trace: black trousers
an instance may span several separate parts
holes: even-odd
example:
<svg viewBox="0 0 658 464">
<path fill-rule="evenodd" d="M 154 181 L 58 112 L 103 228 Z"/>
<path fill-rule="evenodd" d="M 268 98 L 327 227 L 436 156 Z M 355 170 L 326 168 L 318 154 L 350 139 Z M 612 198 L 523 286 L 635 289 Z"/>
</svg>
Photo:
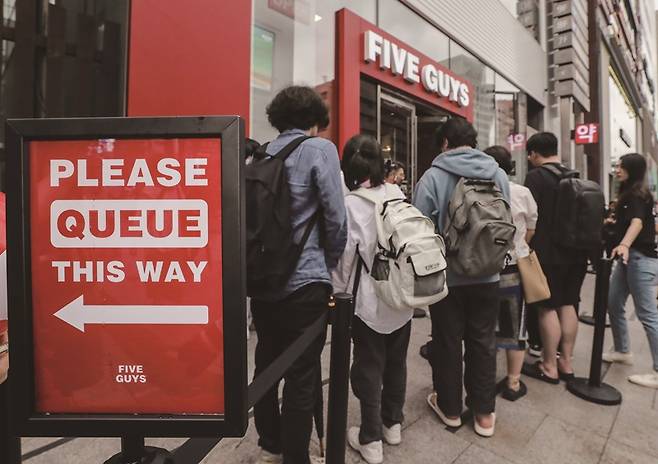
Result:
<svg viewBox="0 0 658 464">
<path fill-rule="evenodd" d="M 351 383 L 354 394 L 360 400 L 361 422 L 359 441 L 364 444 L 382 440 L 382 424 L 389 428 L 404 421 L 403 408 L 405 400 L 407 373 L 406 360 L 411 330 L 411 321 L 390 334 L 381 334 L 371 329 L 356 315 L 353 320 L 352 335 L 354 344 L 353 355 L 354 359 L 351 370 Z"/>
<path fill-rule="evenodd" d="M 451 287 L 448 297 L 430 307 L 433 335 L 432 348 L 430 352 L 434 388 L 437 393 L 439 407 L 447 416 L 460 416 L 462 411 L 462 392 L 464 386 L 467 394 L 466 403 L 467 407 L 477 414 L 489 414 L 495 411 L 496 365 L 496 340 L 495 333 L 499 304 L 498 283 Z M 462 351 L 462 341 L 465 349 Z"/>
<path fill-rule="evenodd" d="M 282 408 L 279 407 L 278 394 L 279 381 L 274 385 L 254 407 L 254 418 L 259 437 L 259 446 L 270 453 L 283 454 L 283 464 L 310 464 L 309 445 L 311 436 L 314 405 L 317 397 L 317 378 L 320 374 L 320 358 L 326 339 L 326 329 L 293 364 L 284 375 L 284 382 Z M 255 356 L 255 376 L 265 369 L 292 343 L 327 310 L 329 287 L 319 283 L 306 285 L 282 301 L 272 302 L 252 300 L 252 314 L 258 338 Z"/>
</svg>

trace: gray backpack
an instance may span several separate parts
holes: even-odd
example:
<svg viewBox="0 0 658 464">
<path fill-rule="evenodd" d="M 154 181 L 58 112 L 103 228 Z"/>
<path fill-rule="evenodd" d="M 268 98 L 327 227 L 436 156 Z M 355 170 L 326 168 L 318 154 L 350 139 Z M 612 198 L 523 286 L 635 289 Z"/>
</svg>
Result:
<svg viewBox="0 0 658 464">
<path fill-rule="evenodd" d="M 367 200 L 374 205 L 378 241 L 374 260 L 370 272 L 375 292 L 379 298 L 394 309 L 409 311 L 436 303 L 447 296 L 445 246 L 442 238 L 435 233 L 434 224 L 416 208 L 405 201 L 404 195 L 398 187 L 390 184 L 384 184 L 386 191 L 383 200 L 374 195 L 370 189 L 361 188 L 348 194 Z"/>
<path fill-rule="evenodd" d="M 513 248 L 513 239 L 515 232 L 510 205 L 493 180 L 460 178 L 450 200 L 444 231 L 449 268 L 459 275 L 470 277 L 482 277 L 495 275 L 504 268 L 509 251 Z"/>
</svg>

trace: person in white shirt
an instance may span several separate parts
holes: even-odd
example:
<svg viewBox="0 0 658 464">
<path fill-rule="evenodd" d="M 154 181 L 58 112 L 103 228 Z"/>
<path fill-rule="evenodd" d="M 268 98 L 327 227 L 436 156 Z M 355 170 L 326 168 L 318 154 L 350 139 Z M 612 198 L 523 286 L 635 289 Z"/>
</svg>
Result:
<svg viewBox="0 0 658 464">
<path fill-rule="evenodd" d="M 343 255 L 332 276 L 335 292 L 354 292 L 356 286 L 355 311 L 352 332 L 354 345 L 351 378 L 353 392 L 360 402 L 361 412 L 361 426 L 351 428 L 348 432 L 348 442 L 370 464 L 377 464 L 383 461 L 382 439 L 392 446 L 400 443 L 407 378 L 406 361 L 411 329 L 412 310 L 397 310 L 378 299 L 368 270 L 373 262 L 377 245 L 376 214 L 373 204 L 362 198 L 348 194 L 345 203 L 347 213 L 348 233 L 347 244 Z M 351 191 L 361 188 L 367 188 L 384 199 L 384 162 L 379 144 L 371 136 L 359 135 L 349 140 L 344 149 L 342 167 L 347 188 Z"/>
<path fill-rule="evenodd" d="M 503 397 L 511 401 L 515 401 L 527 394 L 527 387 L 520 379 L 525 353 L 527 336 L 526 315 L 519 272 L 516 264 L 518 259 L 530 255 L 529 241 L 534 233 L 538 217 L 538 211 L 536 203 L 529 189 L 510 181 L 511 206 L 513 221 L 516 228 L 514 239 L 514 247 L 511 251 L 510 263 L 501 274 L 501 304 L 497 334 L 498 347 L 506 350 L 508 371 L 506 388 L 502 392 Z M 509 175 L 514 170 L 510 152 L 503 146 L 493 146 L 483 151 L 493 157 L 501 168 Z"/>
</svg>

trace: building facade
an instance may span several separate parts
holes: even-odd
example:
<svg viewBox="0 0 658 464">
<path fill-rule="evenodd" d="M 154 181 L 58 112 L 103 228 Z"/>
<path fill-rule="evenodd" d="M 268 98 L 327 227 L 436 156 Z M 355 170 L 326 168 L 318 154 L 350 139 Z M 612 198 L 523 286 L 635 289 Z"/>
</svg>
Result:
<svg viewBox="0 0 658 464">
<path fill-rule="evenodd" d="M 610 168 L 619 154 L 634 150 L 651 155 L 655 147 L 655 82 L 656 66 L 655 15 L 645 0 L 467 0 L 261 0 L 237 2 L 157 0 L 0 0 L 2 23 L 0 117 L 38 117 L 205 114 L 239 114 L 248 120 L 249 135 L 262 143 L 276 136 L 265 115 L 266 105 L 281 88 L 291 84 L 311 85 L 323 95 L 331 110 L 331 124 L 323 134 L 341 147 L 350 136 L 362 131 L 378 138 L 387 156 L 408 165 L 410 189 L 436 155 L 433 133 L 444 119 L 458 115 L 472 120 L 479 133 L 478 146 L 507 145 L 516 160 L 516 178 L 522 181 L 527 170 L 525 140 L 537 131 L 550 130 L 558 135 L 563 161 L 611 189 Z M 575 125 L 586 122 L 600 123 L 600 143 L 589 146 L 576 145 L 573 140 Z"/>
</svg>

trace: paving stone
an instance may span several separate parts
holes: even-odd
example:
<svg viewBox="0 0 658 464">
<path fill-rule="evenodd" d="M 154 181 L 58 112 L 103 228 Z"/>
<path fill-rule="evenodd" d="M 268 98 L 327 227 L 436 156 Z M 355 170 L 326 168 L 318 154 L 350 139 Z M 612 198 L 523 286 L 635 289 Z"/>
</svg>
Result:
<svg viewBox="0 0 658 464">
<path fill-rule="evenodd" d="M 611 439 L 607 444 L 603 455 L 599 464 L 655 464 L 657 460 L 655 456 L 651 456 L 641 452 L 636 449 L 626 446 Z"/>
<path fill-rule="evenodd" d="M 398 446 L 384 446 L 385 461 L 389 463 L 439 464 L 452 463 L 470 445 L 467 441 L 446 430 L 435 417 L 428 415 L 410 425 L 403 431 L 403 443 Z"/>
<path fill-rule="evenodd" d="M 528 444 L 544 421 L 546 417 L 545 413 L 529 407 L 520 400 L 512 402 L 499 398 L 497 402 L 497 420 L 494 438 L 483 438 L 475 434 L 471 423 L 464 425 L 456 434 L 462 438 L 476 444 L 480 447 L 512 462 L 517 462 L 524 464 L 519 457 L 524 455 Z"/>
<path fill-rule="evenodd" d="M 471 445 L 453 464 L 484 464 L 482 463 L 491 464 L 512 464 L 512 461 L 509 461 L 487 450 L 476 445 Z"/>
<path fill-rule="evenodd" d="M 62 464 L 85 463 L 101 463 L 108 459 L 120 451 L 120 440 L 115 438 L 79 438 L 75 440 L 53 449 L 45 453 L 34 457 L 27 461 L 30 464 Z"/>
<path fill-rule="evenodd" d="M 646 454 L 653 456 L 658 463 L 658 411 L 646 407 L 642 407 L 630 402 L 623 402 L 610 436 L 613 440 Z M 649 395 L 650 390 L 645 389 L 645 394 Z"/>
<path fill-rule="evenodd" d="M 582 428 L 571 425 L 549 416 L 544 421 L 528 444 L 523 453 L 514 461 L 519 463 L 528 464 L 597 464 L 605 447 L 606 439 L 595 434 L 586 431 Z"/>
</svg>

